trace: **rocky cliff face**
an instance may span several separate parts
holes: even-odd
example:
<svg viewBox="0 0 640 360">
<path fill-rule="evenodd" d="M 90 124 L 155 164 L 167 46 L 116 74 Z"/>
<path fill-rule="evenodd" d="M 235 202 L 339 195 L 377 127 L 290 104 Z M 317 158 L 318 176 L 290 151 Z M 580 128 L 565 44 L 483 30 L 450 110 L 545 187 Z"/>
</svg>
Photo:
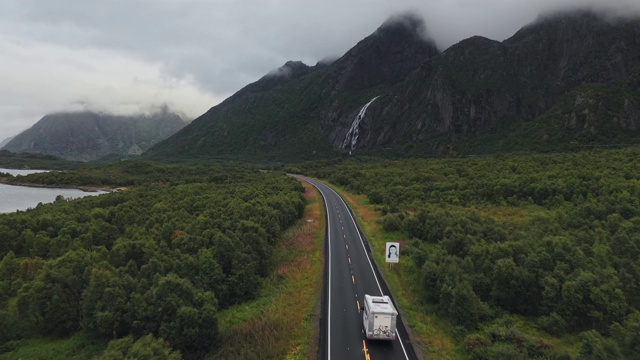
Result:
<svg viewBox="0 0 640 360">
<path fill-rule="evenodd" d="M 503 43 L 480 37 L 474 37 L 460 42 L 422 65 L 405 80 L 398 90 L 389 92 L 371 107 L 363 125 L 376 130 L 364 141 L 359 144 L 360 149 L 410 142 L 423 142 L 430 138 L 445 135 L 489 133 L 498 132 L 517 121 L 531 121 L 547 113 L 565 94 L 586 84 L 602 84 L 631 90 L 618 92 L 622 99 L 620 104 L 591 99 L 602 104 L 600 112 L 619 110 L 622 105 L 627 120 L 633 123 L 636 116 L 638 89 L 637 75 L 640 62 L 640 21 L 632 19 L 611 19 L 589 12 L 579 12 L 548 17 L 524 28 Z"/>
<path fill-rule="evenodd" d="M 159 141 L 171 136 L 187 124 L 177 115 L 165 110 L 151 115 L 129 116 L 117 116 L 90 112 L 60 113 L 48 115 L 44 117 L 29 129 L 21 133 L 5 145 L 3 149 L 18 153 L 24 152 L 51 155 L 68 160 L 85 161 L 92 161 L 109 154 L 132 155 L 138 155 Z"/>
<path fill-rule="evenodd" d="M 438 153 L 443 146 L 450 149 L 454 141 L 472 143 L 463 150 L 473 152 L 492 141 L 505 142 L 517 150 L 531 151 L 541 144 L 583 144 L 640 141 L 640 134 L 636 133 L 640 100 L 640 18 L 616 18 L 587 11 L 578 11 L 545 17 L 523 28 L 510 38 L 501 42 L 477 36 L 461 41 L 440 53 L 428 36 L 423 21 L 412 14 L 391 19 L 333 63 L 310 66 L 291 61 L 280 69 L 243 89 L 193 122 L 190 126 L 152 149 L 149 153 L 158 156 L 188 155 L 302 160 L 335 155 L 335 151 L 368 151 L 413 148 L 429 153 Z"/>
<path fill-rule="evenodd" d="M 434 42 L 428 37 L 423 20 L 410 13 L 390 18 L 371 35 L 360 42 L 332 65 L 324 80 L 321 98 L 326 104 L 320 113 L 321 127 L 328 132 L 331 144 L 337 148 L 345 148 L 345 139 L 363 106 L 375 97 L 384 93 L 405 79 L 429 59 L 439 54 Z M 371 133 L 368 121 L 360 121 L 361 134 L 354 146 L 370 141 Z M 367 119 L 366 112 L 361 120 Z"/>
<path fill-rule="evenodd" d="M 509 62 L 502 43 L 480 37 L 473 37 L 455 45 L 419 68 L 403 83 L 402 90 L 387 97 L 387 106 L 381 110 L 380 114 L 371 114 L 386 121 L 374 143 L 363 144 L 363 146 L 392 142 L 398 137 L 393 135 L 399 131 L 403 138 L 413 141 L 421 141 L 435 134 L 448 133 L 469 133 L 494 129 L 507 113 L 515 113 L 517 106 L 516 85 L 513 81 L 514 71 Z M 398 122 L 393 119 L 403 119 Z"/>
<path fill-rule="evenodd" d="M 338 60 L 333 63 L 325 81 L 322 95 L 326 98 L 335 98 L 348 93 L 366 90 L 382 85 L 390 86 L 402 80 L 424 62 L 439 53 L 433 41 L 427 37 L 424 21 L 411 14 L 390 18 L 371 35 L 361 41 Z"/>
</svg>

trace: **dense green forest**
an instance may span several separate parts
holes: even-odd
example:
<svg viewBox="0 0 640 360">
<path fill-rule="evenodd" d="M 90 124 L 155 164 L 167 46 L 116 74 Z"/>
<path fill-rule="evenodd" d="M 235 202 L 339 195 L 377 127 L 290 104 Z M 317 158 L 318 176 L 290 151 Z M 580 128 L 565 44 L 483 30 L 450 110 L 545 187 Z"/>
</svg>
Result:
<svg viewBox="0 0 640 360">
<path fill-rule="evenodd" d="M 405 290 L 417 294 L 424 312 L 435 313 L 453 325 L 452 331 L 464 350 L 464 359 L 635 359 L 640 353 L 640 148 L 569 153 L 467 158 L 385 160 L 370 158 L 337 159 L 296 165 L 296 171 L 324 179 L 352 193 L 365 195 L 378 211 L 379 224 L 390 236 L 401 241 L 402 255 L 412 265 L 397 267 L 415 281 Z M 53 204 L 41 204 L 32 210 L 0 215 L 0 325 L 0 359 L 31 339 L 68 339 L 69 344 L 101 359 L 153 357 L 168 358 L 215 356 L 220 339 L 218 314 L 256 297 L 264 278 L 272 271 L 273 251 L 284 230 L 302 216 L 305 204 L 300 183 L 279 173 L 261 172 L 250 166 L 194 163 L 180 164 L 122 161 L 79 169 L 17 177 L 0 174 L 2 181 L 59 186 L 88 186 L 126 190 L 70 201 L 60 197 Z"/>
<path fill-rule="evenodd" d="M 302 216 L 305 206 L 302 187 L 299 182 L 280 173 L 261 172 L 247 167 L 198 164 L 173 165 L 125 161 L 80 170 L 37 174 L 14 178 L 6 175 L 4 181 L 58 185 L 123 187 L 127 190 L 70 201 L 61 197 L 51 204 L 40 204 L 32 210 L 0 215 L 0 343 L 0 357 L 20 346 L 21 341 L 36 337 L 80 338 L 88 336 L 92 343 L 111 342 L 96 349 L 97 358 L 160 358 L 201 357 L 215 352 L 218 339 L 218 311 L 252 299 L 260 289 L 262 279 L 271 271 L 272 253 L 284 230 Z"/>
<path fill-rule="evenodd" d="M 15 169 L 44 169 L 51 170 L 74 169 L 85 167 L 86 163 L 63 160 L 50 155 L 23 153 L 13 153 L 6 150 L 0 150 L 0 167 Z"/>
<path fill-rule="evenodd" d="M 302 165 L 297 170 L 341 186 L 348 192 L 364 194 L 379 211 L 379 221 L 385 232 L 392 233 L 402 242 L 402 252 L 415 266 L 404 267 L 419 279 L 411 291 L 418 292 L 424 311 L 435 311 L 452 324 L 472 359 L 638 359 L 640 349 L 640 148 L 555 154 L 536 154 L 517 156 L 417 160 L 341 159 Z"/>
</svg>

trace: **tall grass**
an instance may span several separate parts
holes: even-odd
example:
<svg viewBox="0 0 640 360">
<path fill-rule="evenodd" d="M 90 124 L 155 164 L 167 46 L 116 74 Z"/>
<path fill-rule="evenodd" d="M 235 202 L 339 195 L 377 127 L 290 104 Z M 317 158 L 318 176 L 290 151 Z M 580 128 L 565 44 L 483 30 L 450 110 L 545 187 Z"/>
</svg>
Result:
<svg viewBox="0 0 640 360">
<path fill-rule="evenodd" d="M 79 332 L 66 339 L 48 338 L 43 338 L 27 339 L 16 342 L 17 347 L 12 351 L 0 354 L 0 359 L 5 360 L 21 359 L 38 360 L 75 360 L 92 359 L 93 357 L 101 355 L 106 348 L 107 342 L 94 340 L 87 334 L 83 332 Z"/>
<path fill-rule="evenodd" d="M 267 279 L 260 296 L 252 302 L 235 306 L 220 313 L 220 321 L 221 343 L 218 352 L 210 356 L 211 359 L 299 359 L 316 358 L 318 350 L 318 328 L 319 302 L 322 285 L 322 274 L 324 263 L 322 250 L 323 242 L 324 216 L 321 212 L 320 196 L 310 184 L 303 183 L 308 204 L 303 219 L 286 232 L 282 241 L 275 253 L 274 270 Z"/>
</svg>

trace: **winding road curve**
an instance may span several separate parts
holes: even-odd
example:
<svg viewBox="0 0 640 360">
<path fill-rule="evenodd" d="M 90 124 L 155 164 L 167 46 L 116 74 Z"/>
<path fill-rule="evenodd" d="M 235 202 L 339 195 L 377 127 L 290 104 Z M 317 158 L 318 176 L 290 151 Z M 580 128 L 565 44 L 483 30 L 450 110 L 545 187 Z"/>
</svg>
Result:
<svg viewBox="0 0 640 360">
<path fill-rule="evenodd" d="M 359 308 L 362 304 L 365 294 L 376 295 L 391 295 L 386 285 L 380 276 L 370 255 L 368 245 L 363 240 L 351 212 L 341 197 L 331 188 L 319 181 L 302 176 L 294 176 L 310 183 L 316 187 L 324 198 L 327 220 L 325 256 L 326 260 L 325 271 L 324 300 L 321 328 L 321 347 L 320 358 L 329 360 L 380 359 L 417 359 L 400 316 L 398 316 L 398 339 L 394 341 L 372 341 L 365 338 L 362 325 L 362 315 Z"/>
</svg>

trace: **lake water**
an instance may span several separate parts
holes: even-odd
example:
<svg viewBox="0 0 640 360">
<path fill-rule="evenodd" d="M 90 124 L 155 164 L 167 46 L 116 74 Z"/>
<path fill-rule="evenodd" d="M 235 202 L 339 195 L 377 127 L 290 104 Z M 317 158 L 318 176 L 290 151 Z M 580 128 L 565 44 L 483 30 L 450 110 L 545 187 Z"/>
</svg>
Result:
<svg viewBox="0 0 640 360">
<path fill-rule="evenodd" d="M 102 191 L 94 192 L 86 192 L 81 190 L 75 189 L 45 188 L 18 186 L 0 184 L 0 213 L 14 212 L 18 210 L 25 210 L 36 207 L 38 203 L 52 203 L 59 194 L 66 198 L 77 198 L 87 196 L 97 195 L 106 193 Z M 4 169 L 0 168 L 0 172 L 9 173 L 15 176 L 20 175 L 25 175 L 37 172 L 44 172 L 44 170 L 24 170 Z"/>
</svg>

